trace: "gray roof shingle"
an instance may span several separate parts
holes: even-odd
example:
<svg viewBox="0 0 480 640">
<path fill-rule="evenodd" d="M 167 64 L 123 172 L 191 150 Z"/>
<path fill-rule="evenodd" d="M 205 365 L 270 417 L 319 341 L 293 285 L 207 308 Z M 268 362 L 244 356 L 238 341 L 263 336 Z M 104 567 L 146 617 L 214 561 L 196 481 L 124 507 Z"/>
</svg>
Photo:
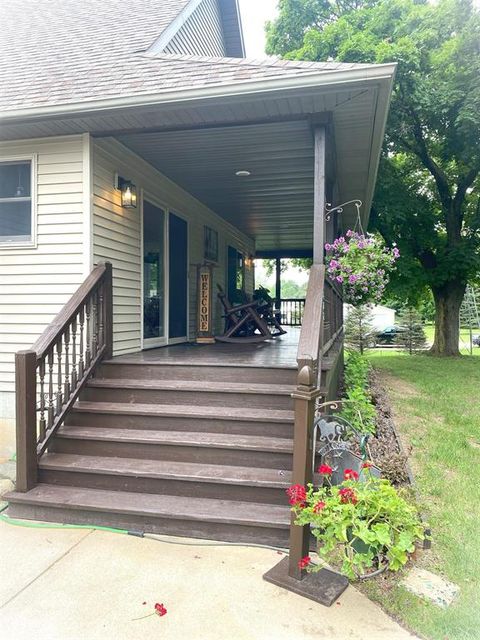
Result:
<svg viewBox="0 0 480 640">
<path fill-rule="evenodd" d="M 0 37 L 0 111 L 94 101 L 105 98 L 137 96 L 216 85 L 220 86 L 279 77 L 302 75 L 371 65 L 285 61 L 276 59 L 256 60 L 232 58 L 210 58 L 195 56 L 166 54 L 150 55 L 147 50 L 184 7 L 189 0 L 45 0 L 2 0 L 0 12 L 3 33 Z"/>
</svg>

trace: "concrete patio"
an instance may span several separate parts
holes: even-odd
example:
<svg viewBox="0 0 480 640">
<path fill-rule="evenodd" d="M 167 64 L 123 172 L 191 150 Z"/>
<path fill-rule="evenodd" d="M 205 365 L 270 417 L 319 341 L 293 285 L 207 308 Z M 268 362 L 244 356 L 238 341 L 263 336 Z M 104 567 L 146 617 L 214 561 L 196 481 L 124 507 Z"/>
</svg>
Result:
<svg viewBox="0 0 480 640">
<path fill-rule="evenodd" d="M 193 546 L 183 546 L 101 531 L 41 529 L 26 528 L 0 522 L 0 626 L 4 640 L 135 640 L 146 637 L 167 640 L 223 640 L 229 638 L 240 640 L 306 640 L 324 638 L 330 640 L 405 640 L 414 638 L 353 587 L 349 587 L 337 603 L 328 609 L 265 582 L 261 576 L 282 557 L 274 550 L 254 548 L 202 546 L 203 541 L 169 538 L 171 542 L 189 543 Z M 151 613 L 156 602 L 163 603 L 169 612 L 163 617 L 153 616 L 135 620 Z"/>
</svg>

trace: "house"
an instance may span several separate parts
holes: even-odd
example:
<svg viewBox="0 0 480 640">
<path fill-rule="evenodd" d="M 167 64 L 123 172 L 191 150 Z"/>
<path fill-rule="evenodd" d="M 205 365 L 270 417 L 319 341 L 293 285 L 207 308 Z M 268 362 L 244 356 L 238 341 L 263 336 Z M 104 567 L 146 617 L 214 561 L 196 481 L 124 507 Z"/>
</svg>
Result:
<svg viewBox="0 0 480 640">
<path fill-rule="evenodd" d="M 386 328 L 395 325 L 395 316 L 396 314 L 395 309 L 382 305 L 373 305 L 371 309 L 371 322 L 372 326 L 375 330 L 382 331 Z M 347 304 L 344 304 L 343 313 L 345 321 L 350 311 L 353 307 Z"/>
<path fill-rule="evenodd" d="M 10 512 L 18 517 L 99 524 L 215 538 L 287 544 L 290 514 L 283 495 L 286 485 L 311 477 L 311 425 L 318 397 L 334 397 L 342 359 L 342 292 L 324 279 L 323 244 L 354 222 L 349 210 L 325 217 L 325 209 L 359 197 L 365 217 L 370 209 L 395 66 L 245 59 L 237 0 L 132 0 L 128 3 L 91 0 L 81 2 L 8 0 L 3 8 L 0 114 L 0 250 L 1 302 L 0 405 L 3 416 L 16 414 L 18 471 L 16 491 L 9 496 Z M 252 293 L 254 257 L 313 257 L 302 332 L 252 345 L 194 343 L 222 332 L 222 309 L 215 293 L 219 283 L 231 298 Z M 200 318 L 199 277 L 203 269 L 209 276 L 204 318 Z"/>
</svg>

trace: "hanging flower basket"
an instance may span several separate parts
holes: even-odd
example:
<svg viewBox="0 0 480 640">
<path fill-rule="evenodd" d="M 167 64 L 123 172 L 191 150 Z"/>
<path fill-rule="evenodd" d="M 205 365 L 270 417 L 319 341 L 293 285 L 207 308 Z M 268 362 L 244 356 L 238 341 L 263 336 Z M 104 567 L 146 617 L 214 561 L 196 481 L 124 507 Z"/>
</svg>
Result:
<svg viewBox="0 0 480 640">
<path fill-rule="evenodd" d="M 387 248 L 381 237 L 371 234 L 363 234 L 349 229 L 344 236 L 337 238 L 332 244 L 326 243 L 325 248 L 327 254 L 326 258 L 327 272 L 330 278 L 343 287 L 344 301 L 352 305 L 356 306 L 368 303 L 378 303 L 382 297 L 389 279 L 389 275 L 400 255 L 398 247 Z"/>
</svg>

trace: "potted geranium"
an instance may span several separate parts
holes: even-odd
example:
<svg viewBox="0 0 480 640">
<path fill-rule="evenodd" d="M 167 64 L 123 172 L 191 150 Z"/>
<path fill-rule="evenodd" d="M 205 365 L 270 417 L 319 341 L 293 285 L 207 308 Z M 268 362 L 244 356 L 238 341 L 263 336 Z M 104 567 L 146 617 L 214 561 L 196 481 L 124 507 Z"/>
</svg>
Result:
<svg viewBox="0 0 480 640">
<path fill-rule="evenodd" d="M 310 525 L 313 535 L 318 539 L 318 554 L 352 580 L 368 578 L 386 569 L 397 571 L 406 564 L 410 555 L 415 550 L 415 543 L 424 539 L 424 527 L 415 506 L 409 503 L 401 491 L 394 488 L 388 480 L 375 477 L 370 471 L 371 462 L 364 462 L 360 478 L 356 471 L 349 469 L 345 470 L 343 482 L 332 486 L 329 481 L 333 470 L 327 465 L 323 465 L 318 469 L 325 479 L 324 485 L 317 489 L 310 484 L 307 488 L 295 485 L 286 490 L 298 525 Z M 300 561 L 300 567 L 312 571 L 319 570 L 319 566 L 312 564 L 308 556 Z"/>
<path fill-rule="evenodd" d="M 363 234 L 349 229 L 345 235 L 338 238 L 331 244 L 325 244 L 327 272 L 330 278 L 335 282 L 343 286 L 344 301 L 355 306 L 371 302 L 380 302 L 389 278 L 389 274 L 400 254 L 397 247 L 387 248 L 381 237 L 373 234 Z"/>
</svg>

